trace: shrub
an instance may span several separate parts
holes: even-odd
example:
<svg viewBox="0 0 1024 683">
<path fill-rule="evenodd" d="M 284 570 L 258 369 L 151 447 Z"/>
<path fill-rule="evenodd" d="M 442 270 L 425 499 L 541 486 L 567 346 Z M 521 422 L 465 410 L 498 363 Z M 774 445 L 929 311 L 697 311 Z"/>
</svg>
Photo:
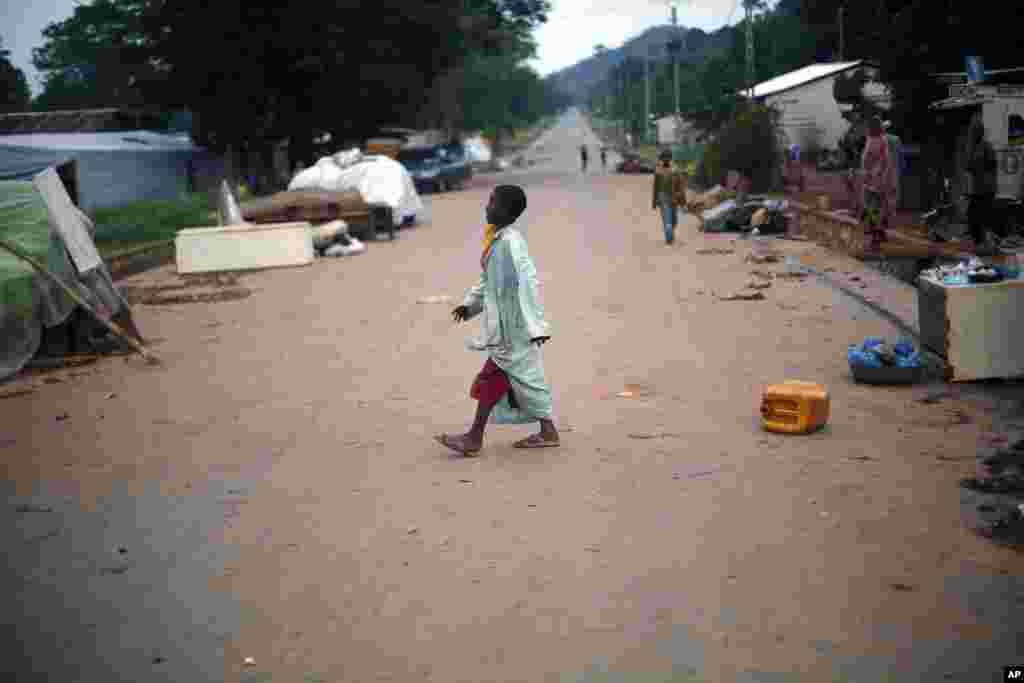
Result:
<svg viewBox="0 0 1024 683">
<path fill-rule="evenodd" d="M 751 192 L 764 192 L 772 190 L 778 182 L 779 175 L 778 170 L 782 161 L 777 134 L 777 111 L 760 105 L 741 110 L 724 125 L 714 141 L 707 145 L 698 168 L 697 179 L 700 184 L 706 187 L 724 183 L 726 173 L 731 170 L 739 171 L 751 180 Z"/>
</svg>

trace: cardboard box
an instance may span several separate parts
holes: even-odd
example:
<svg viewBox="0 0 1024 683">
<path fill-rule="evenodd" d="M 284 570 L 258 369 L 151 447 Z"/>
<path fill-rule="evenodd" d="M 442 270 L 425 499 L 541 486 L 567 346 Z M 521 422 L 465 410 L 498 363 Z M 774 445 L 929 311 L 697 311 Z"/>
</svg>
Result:
<svg viewBox="0 0 1024 683">
<path fill-rule="evenodd" d="M 1019 312 L 1024 309 L 1024 279 L 1007 280 L 999 283 L 958 286 L 940 284 L 921 277 L 918 292 L 919 327 L 922 345 L 947 359 L 949 380 L 956 382 L 1000 378 L 1014 378 L 1024 376 L 1024 317 Z"/>
</svg>

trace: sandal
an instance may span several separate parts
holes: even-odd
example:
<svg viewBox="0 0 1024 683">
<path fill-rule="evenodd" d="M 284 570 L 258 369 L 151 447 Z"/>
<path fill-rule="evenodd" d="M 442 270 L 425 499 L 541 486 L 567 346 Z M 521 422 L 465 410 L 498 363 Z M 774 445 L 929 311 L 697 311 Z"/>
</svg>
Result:
<svg viewBox="0 0 1024 683">
<path fill-rule="evenodd" d="M 442 434 L 434 437 L 437 442 L 446 447 L 466 457 L 471 457 L 479 453 L 480 448 L 472 449 L 468 448 L 460 441 L 454 439 L 449 434 Z"/>
<path fill-rule="evenodd" d="M 514 443 L 514 447 L 522 449 L 529 448 L 537 448 L 556 447 L 560 445 L 560 441 L 556 436 L 555 440 L 550 440 L 540 433 L 538 433 Z"/>
</svg>

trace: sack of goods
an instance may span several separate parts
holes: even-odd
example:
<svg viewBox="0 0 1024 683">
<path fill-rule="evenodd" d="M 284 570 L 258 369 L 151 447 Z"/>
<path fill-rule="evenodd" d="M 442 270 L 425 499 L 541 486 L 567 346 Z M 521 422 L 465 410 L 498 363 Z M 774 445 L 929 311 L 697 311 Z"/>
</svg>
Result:
<svg viewBox="0 0 1024 683">
<path fill-rule="evenodd" d="M 366 251 L 366 245 L 355 238 L 343 238 L 344 241 L 340 241 L 324 250 L 323 255 L 326 257 L 337 257 L 353 255 L 362 253 Z"/>
<path fill-rule="evenodd" d="M 348 236 L 348 226 L 346 222 L 341 220 L 336 220 L 326 223 L 312 226 L 313 242 L 315 250 L 324 250 L 336 242 L 343 236 Z"/>
</svg>

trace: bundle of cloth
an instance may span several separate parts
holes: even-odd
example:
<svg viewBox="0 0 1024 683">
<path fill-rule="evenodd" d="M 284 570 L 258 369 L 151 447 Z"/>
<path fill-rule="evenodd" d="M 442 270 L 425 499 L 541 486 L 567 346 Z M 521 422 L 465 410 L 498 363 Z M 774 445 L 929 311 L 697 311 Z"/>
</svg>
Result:
<svg viewBox="0 0 1024 683">
<path fill-rule="evenodd" d="M 787 223 L 784 213 L 789 205 L 783 200 L 774 200 L 762 197 L 749 197 L 744 200 L 729 199 L 708 210 L 698 213 L 702 231 L 711 233 L 726 232 L 750 232 L 756 228 L 759 234 L 769 235 L 774 234 L 782 234 L 786 233 Z"/>
<path fill-rule="evenodd" d="M 424 210 L 423 202 L 417 193 L 411 177 L 402 164 L 388 157 L 383 156 L 365 155 L 358 149 L 350 149 L 318 160 L 315 165 L 299 172 L 287 187 L 289 191 L 297 190 L 358 191 L 367 204 L 385 205 L 391 208 L 396 219 L 403 222 L 413 219 Z"/>
<path fill-rule="evenodd" d="M 346 222 L 341 220 L 335 220 L 322 224 L 311 226 L 314 248 L 319 255 L 323 256 L 332 257 L 352 255 L 364 252 L 366 249 L 365 244 L 348 234 L 348 226 Z"/>
</svg>

